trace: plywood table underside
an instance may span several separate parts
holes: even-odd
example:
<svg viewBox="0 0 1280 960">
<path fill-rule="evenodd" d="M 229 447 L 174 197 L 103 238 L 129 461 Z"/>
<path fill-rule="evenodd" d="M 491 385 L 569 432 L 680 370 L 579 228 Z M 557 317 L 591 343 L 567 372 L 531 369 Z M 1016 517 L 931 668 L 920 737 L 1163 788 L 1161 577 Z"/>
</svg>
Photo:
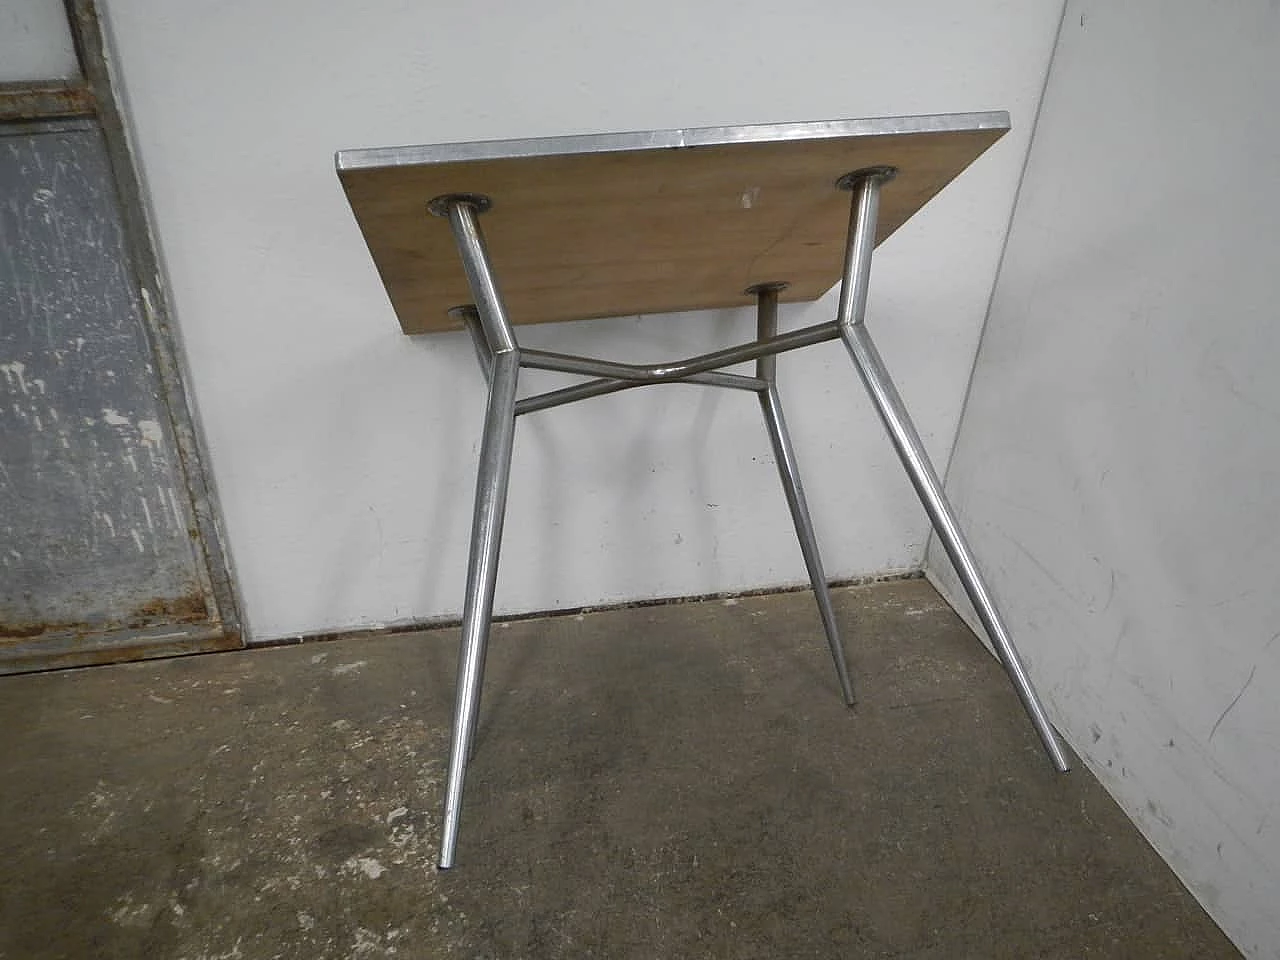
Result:
<svg viewBox="0 0 1280 960">
<path fill-rule="evenodd" d="M 339 177 L 405 334 L 417 334 L 458 328 L 448 310 L 472 300 L 447 221 L 427 214 L 428 201 L 452 193 L 484 194 L 494 205 L 480 219 L 512 323 L 527 323 L 740 306 L 753 301 L 744 291 L 753 284 L 786 281 L 782 301 L 809 301 L 824 295 L 840 278 L 849 216 L 849 194 L 834 185 L 842 174 L 872 166 L 893 166 L 899 175 L 882 189 L 877 242 L 889 236 L 1008 129 L 1007 113 L 866 120 L 349 151 L 338 154 Z"/>
</svg>

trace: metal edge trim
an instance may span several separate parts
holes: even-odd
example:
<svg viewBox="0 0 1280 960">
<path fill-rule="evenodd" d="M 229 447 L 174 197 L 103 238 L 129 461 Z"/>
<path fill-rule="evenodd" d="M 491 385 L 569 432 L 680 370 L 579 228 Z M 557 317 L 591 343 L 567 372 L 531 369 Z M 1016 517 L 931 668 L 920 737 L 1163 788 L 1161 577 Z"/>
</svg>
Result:
<svg viewBox="0 0 1280 960">
<path fill-rule="evenodd" d="M 717 146 L 751 143 L 769 143 L 829 139 L 990 130 L 1007 131 L 1011 125 L 1008 111 L 996 111 L 883 118 L 677 129 L 661 131 L 612 133 L 342 150 L 334 155 L 338 173 L 417 165 L 566 155 Z"/>
</svg>

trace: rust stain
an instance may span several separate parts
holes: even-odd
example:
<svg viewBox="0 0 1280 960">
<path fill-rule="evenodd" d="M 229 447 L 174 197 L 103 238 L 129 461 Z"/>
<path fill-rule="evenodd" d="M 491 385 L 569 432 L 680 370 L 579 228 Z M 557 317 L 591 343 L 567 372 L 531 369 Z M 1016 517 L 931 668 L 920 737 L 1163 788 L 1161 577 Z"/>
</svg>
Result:
<svg viewBox="0 0 1280 960">
<path fill-rule="evenodd" d="M 33 121 L 52 117 L 91 116 L 96 112 L 96 100 L 88 87 L 82 84 L 54 81 L 34 83 L 19 82 L 11 83 L 0 83 L 0 121 Z"/>
<path fill-rule="evenodd" d="M 238 649 L 245 646 L 240 630 L 222 623 L 213 616 L 197 586 L 179 597 L 155 598 L 136 607 L 124 622 L 117 618 L 95 622 L 0 622 L 0 675 L 47 671 Z M 109 636 L 113 631 L 164 627 L 186 627 L 177 634 L 120 636 L 118 642 Z"/>
<path fill-rule="evenodd" d="M 61 636 L 72 635 L 79 639 L 120 629 L 138 629 L 151 626 L 198 623 L 210 618 L 205 597 L 196 589 L 177 597 L 154 598 L 141 604 L 121 618 L 97 622 L 75 621 L 46 621 L 0 622 L 0 640 L 25 640 L 54 635 Z"/>
<path fill-rule="evenodd" d="M 77 622 L 21 622 L 17 623 L 0 623 L 0 639 L 26 639 L 52 633 L 58 634 L 83 631 L 85 625 Z"/>
<path fill-rule="evenodd" d="M 226 632 L 216 636 L 198 639 L 167 640 L 130 644 L 118 647 L 95 647 L 62 651 L 55 653 L 34 653 L 30 656 L 11 660 L 0 660 L 0 675 L 48 671 L 190 655 L 240 649 L 245 645 L 237 632 Z"/>
<path fill-rule="evenodd" d="M 156 598 L 138 606 L 125 618 L 126 626 L 137 628 L 158 622 L 167 623 L 188 623 L 201 621 L 208 618 L 208 609 L 204 598 L 197 590 L 174 598 Z"/>
</svg>

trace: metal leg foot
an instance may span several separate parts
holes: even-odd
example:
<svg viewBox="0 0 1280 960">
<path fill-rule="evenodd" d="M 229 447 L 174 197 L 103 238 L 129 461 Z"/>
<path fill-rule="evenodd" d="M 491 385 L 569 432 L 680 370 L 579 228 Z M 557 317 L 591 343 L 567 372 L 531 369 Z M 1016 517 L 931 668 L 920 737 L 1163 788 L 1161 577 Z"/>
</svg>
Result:
<svg viewBox="0 0 1280 960">
<path fill-rule="evenodd" d="M 881 183 L 893 175 L 891 171 L 872 170 L 853 173 L 841 183 L 854 193 L 839 312 L 841 337 L 893 443 L 901 461 L 1035 729 L 1050 760 L 1058 771 L 1066 772 L 1071 765 L 1023 665 L 943 491 L 943 487 L 890 376 L 863 321 Z"/>
<path fill-rule="evenodd" d="M 845 704 L 852 706 L 855 702 L 855 695 L 846 660 L 844 648 L 839 635 L 829 590 L 802 487 L 794 452 L 791 445 L 775 385 L 771 385 L 759 395 L 779 471 L 834 663 Z"/>
<path fill-rule="evenodd" d="M 800 477 L 797 460 L 790 439 L 776 385 L 776 356 L 770 355 L 757 360 L 756 376 L 766 384 L 758 395 L 780 476 L 835 667 L 843 698 L 847 705 L 855 705 L 855 695 L 842 642 L 839 635 L 829 589 Z M 786 283 L 760 284 L 747 291 L 757 296 L 758 338 L 763 340 L 776 335 L 778 294 Z"/>
</svg>

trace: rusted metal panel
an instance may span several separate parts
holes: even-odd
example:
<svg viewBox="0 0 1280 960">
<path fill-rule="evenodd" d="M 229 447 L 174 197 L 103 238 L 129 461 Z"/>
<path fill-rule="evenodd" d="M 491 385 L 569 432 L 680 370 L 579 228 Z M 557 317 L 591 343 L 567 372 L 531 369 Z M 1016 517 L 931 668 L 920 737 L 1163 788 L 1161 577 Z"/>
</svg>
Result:
<svg viewBox="0 0 1280 960">
<path fill-rule="evenodd" d="M 160 396 L 140 297 L 134 282 L 110 164 L 100 130 L 84 120 L 48 123 L 44 132 L 0 127 L 0 660 L 37 640 L 88 643 L 88 637 L 210 620 L 196 526 L 176 455 L 170 419 Z"/>
<path fill-rule="evenodd" d="M 14 639 L 6 642 L 0 661 L 0 675 L 72 668 L 240 648 L 239 637 L 218 625 L 155 626 L 144 630 L 109 633 L 71 633 L 52 638 Z"/>
<path fill-rule="evenodd" d="M 14 82 L 0 84 L 0 122 L 25 121 L 63 117 L 88 116 L 93 115 L 96 109 L 95 97 L 83 82 L 50 81 L 38 83 Z"/>
<path fill-rule="evenodd" d="M 203 451 L 207 450 L 194 409 L 187 394 L 185 361 L 172 324 L 173 314 L 143 191 L 131 149 L 122 107 L 112 83 L 112 56 L 94 0 L 64 0 L 83 77 L 95 99 L 96 114 L 112 169 L 134 282 L 144 304 L 143 325 L 149 340 L 159 395 L 168 415 L 177 461 L 193 514 L 196 548 L 200 554 L 200 573 L 211 620 L 219 620 L 228 636 L 241 637 L 239 602 L 220 525 L 221 517 L 216 495 L 203 466 Z"/>
</svg>

